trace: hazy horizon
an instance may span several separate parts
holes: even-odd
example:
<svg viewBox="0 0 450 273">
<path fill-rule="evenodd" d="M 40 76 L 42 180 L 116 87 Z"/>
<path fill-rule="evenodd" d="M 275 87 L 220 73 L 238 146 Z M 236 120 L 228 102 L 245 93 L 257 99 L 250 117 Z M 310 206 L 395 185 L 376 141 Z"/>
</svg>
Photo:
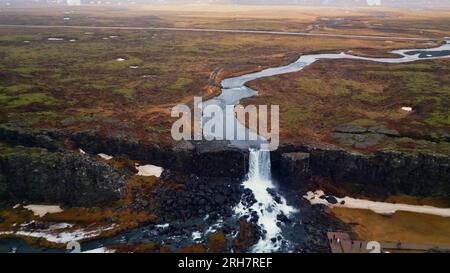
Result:
<svg viewBox="0 0 450 273">
<path fill-rule="evenodd" d="M 110 5 L 142 4 L 163 5 L 173 5 L 208 4 L 212 5 L 216 4 L 245 5 L 296 5 L 319 6 L 361 7 L 374 6 L 393 6 L 415 8 L 420 7 L 424 8 L 428 7 L 445 6 L 450 6 L 450 0 L 0 0 L 1 7 L 9 6 L 36 5 L 34 6 L 44 5 L 103 5 L 101 4 Z"/>
</svg>

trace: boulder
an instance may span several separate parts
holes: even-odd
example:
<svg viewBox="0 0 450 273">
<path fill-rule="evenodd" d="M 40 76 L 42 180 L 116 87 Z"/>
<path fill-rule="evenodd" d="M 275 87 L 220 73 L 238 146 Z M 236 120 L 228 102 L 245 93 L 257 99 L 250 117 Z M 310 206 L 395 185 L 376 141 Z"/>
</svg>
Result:
<svg viewBox="0 0 450 273">
<path fill-rule="evenodd" d="M 326 201 L 330 204 L 334 205 L 338 203 L 338 200 L 333 196 L 327 196 L 326 199 Z"/>
</svg>

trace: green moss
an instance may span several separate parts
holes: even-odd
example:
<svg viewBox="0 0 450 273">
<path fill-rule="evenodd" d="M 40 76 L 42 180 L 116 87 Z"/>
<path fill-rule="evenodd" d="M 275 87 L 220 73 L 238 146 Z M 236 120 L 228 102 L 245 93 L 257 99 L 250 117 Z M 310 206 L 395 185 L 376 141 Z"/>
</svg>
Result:
<svg viewBox="0 0 450 273">
<path fill-rule="evenodd" d="M 389 65 L 385 67 L 388 68 L 386 69 L 395 71 L 396 70 L 409 70 L 407 71 L 415 70 L 419 71 L 428 70 L 433 68 L 432 65 L 428 64 L 418 63 L 409 63 L 407 64 L 401 64 Z"/>
<path fill-rule="evenodd" d="M 445 109 L 438 109 L 431 113 L 429 115 L 425 120 L 425 123 L 435 126 L 450 126 L 450 113 L 447 108 Z"/>
<path fill-rule="evenodd" d="M 321 97 L 322 98 L 326 98 L 330 96 L 346 96 L 352 94 L 353 92 L 370 93 L 377 93 L 382 92 L 383 86 L 378 84 L 360 82 L 352 80 L 346 79 L 332 78 L 312 78 L 302 77 L 297 80 L 297 85 L 301 92 Z"/>
<path fill-rule="evenodd" d="M 45 122 L 47 123 L 50 122 L 57 120 L 59 118 L 61 118 L 62 114 L 59 114 L 54 112 L 48 111 L 41 111 L 37 112 L 33 112 L 17 113 L 12 113 L 8 115 L 8 119 L 12 120 L 15 122 L 20 121 L 20 124 L 28 127 L 31 126 Z"/>
<path fill-rule="evenodd" d="M 8 86 L 0 87 L 0 92 L 5 92 L 3 93 L 11 94 L 24 93 L 29 91 L 36 86 L 28 84 L 15 84 L 17 85 L 12 85 Z"/>
<path fill-rule="evenodd" d="M 306 109 L 298 108 L 290 108 L 282 113 L 285 124 L 284 126 L 286 126 L 291 129 L 297 128 L 304 122 L 312 117 L 312 112 Z"/>
<path fill-rule="evenodd" d="M 435 80 L 435 76 L 431 73 L 425 73 L 421 72 L 423 73 L 408 73 L 408 75 L 404 76 L 403 75 L 403 79 L 406 83 L 406 87 L 411 91 L 417 93 L 428 93 L 436 91 L 439 87 L 439 82 Z"/>
<path fill-rule="evenodd" d="M 173 91 L 182 91 L 189 87 L 193 82 L 194 81 L 188 78 L 181 77 L 179 78 L 178 78 L 176 82 L 169 86 L 169 89 Z"/>
<path fill-rule="evenodd" d="M 23 76 L 26 76 L 31 75 L 35 73 L 43 71 L 43 69 L 38 67 L 39 66 L 28 65 L 30 66 L 19 67 L 11 69 L 10 71 L 20 74 Z"/>
<path fill-rule="evenodd" d="M 129 69 L 130 66 L 134 66 L 134 65 L 138 66 L 144 62 L 140 59 L 135 57 L 129 58 L 123 57 L 124 61 L 113 60 L 105 62 L 99 65 L 100 70 L 101 69 L 112 70 L 116 70 Z"/>
<path fill-rule="evenodd" d="M 0 104 L 5 105 L 6 108 L 13 108 L 26 106 L 33 103 L 37 103 L 47 105 L 49 105 L 57 103 L 57 100 L 53 97 L 45 93 L 27 93 L 25 94 L 21 94 L 14 96 L 0 95 Z"/>
<path fill-rule="evenodd" d="M 373 126 L 377 124 L 378 124 L 377 121 L 369 119 L 358 119 L 350 122 L 349 124 L 362 126 L 365 127 L 369 126 Z"/>
<path fill-rule="evenodd" d="M 130 100 L 132 100 L 134 97 L 134 89 L 130 88 L 115 88 L 117 89 L 113 89 L 113 93 L 122 95 L 125 99 Z"/>
<path fill-rule="evenodd" d="M 18 34 L 14 34 L 10 35 L 4 35 L 0 36 L 0 42 L 14 42 L 33 41 L 42 39 L 41 35 L 37 34 L 30 35 Z"/>
<path fill-rule="evenodd" d="M 374 105 L 384 102 L 384 101 L 389 98 L 387 96 L 373 95 L 365 93 L 362 94 L 354 95 L 353 94 L 352 99 L 360 102 L 369 104 Z"/>
</svg>

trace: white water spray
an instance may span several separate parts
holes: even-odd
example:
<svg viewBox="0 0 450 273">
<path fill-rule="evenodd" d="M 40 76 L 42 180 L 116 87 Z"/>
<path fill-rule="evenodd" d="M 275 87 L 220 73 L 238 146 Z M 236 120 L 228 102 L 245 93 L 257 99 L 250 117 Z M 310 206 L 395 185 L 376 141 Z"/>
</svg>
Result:
<svg viewBox="0 0 450 273">
<path fill-rule="evenodd" d="M 283 243 L 286 244 L 289 242 L 284 241 L 281 233 L 281 229 L 277 224 L 277 215 L 284 213 L 288 218 L 291 213 L 296 212 L 295 208 L 287 205 L 285 199 L 280 195 L 278 202 L 267 190 L 276 188 L 271 179 L 271 169 L 270 152 L 268 151 L 251 149 L 249 160 L 249 171 L 247 180 L 243 183 L 244 187 L 252 191 L 257 202 L 248 207 L 241 203 L 235 208 L 236 213 L 241 216 L 246 215 L 250 215 L 254 210 L 258 216 L 258 224 L 265 232 L 265 236 L 258 241 L 251 249 L 252 252 L 272 252 L 279 251 Z"/>
<path fill-rule="evenodd" d="M 355 56 L 344 53 L 336 54 L 317 54 L 303 55 L 296 61 L 285 66 L 270 68 L 260 71 L 236 77 L 226 79 L 222 81 L 222 93 L 217 97 L 205 102 L 205 104 L 215 104 L 223 108 L 229 105 L 236 105 L 242 99 L 254 96 L 257 92 L 245 86 L 247 82 L 261 78 L 295 72 L 299 71 L 319 60 L 326 59 L 332 60 L 343 59 L 348 59 L 396 64 L 399 63 L 406 63 L 423 60 L 450 58 L 450 43 L 447 41 L 436 48 L 422 49 L 411 49 L 390 51 L 399 57 L 391 58 L 376 58 Z M 272 241 L 273 238 L 282 237 L 281 230 L 277 223 L 277 216 L 282 212 L 287 216 L 295 212 L 294 208 L 286 204 L 286 200 L 281 196 L 279 202 L 266 190 L 276 188 L 271 179 L 270 168 L 270 151 L 254 150 L 250 149 L 250 154 L 249 173 L 246 181 L 243 183 L 244 187 L 250 189 L 253 193 L 257 202 L 250 207 L 246 207 L 242 202 L 234 209 L 239 216 L 250 215 L 254 210 L 258 215 L 258 224 L 266 233 L 265 237 L 260 239 L 258 243 L 251 249 L 254 252 L 267 252 L 286 251 L 282 247 L 283 240 L 276 240 Z M 238 130 L 248 130 L 245 126 L 238 121 Z M 226 119 L 236 119 L 235 114 L 231 113 Z M 241 147 L 249 147 L 233 141 L 232 144 Z"/>
</svg>

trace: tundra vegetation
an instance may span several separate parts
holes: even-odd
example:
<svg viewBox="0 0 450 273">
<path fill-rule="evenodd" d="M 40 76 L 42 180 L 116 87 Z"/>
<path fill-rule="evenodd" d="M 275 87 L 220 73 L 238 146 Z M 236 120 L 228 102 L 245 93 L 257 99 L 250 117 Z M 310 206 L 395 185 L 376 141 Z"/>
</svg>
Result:
<svg viewBox="0 0 450 273">
<path fill-rule="evenodd" d="M 396 57 L 388 51 L 400 48 L 419 48 L 436 46 L 444 36 L 450 36 L 450 13 L 444 10 L 416 12 L 390 9 L 374 12 L 369 9 L 356 9 L 351 11 L 316 8 L 271 7 L 206 7 L 206 13 L 194 6 L 184 7 L 145 6 L 137 8 L 128 7 L 101 9 L 90 7 L 74 7 L 69 20 L 63 21 L 65 8 L 43 9 L 7 9 L 0 12 L 0 24 L 99 26 L 176 27 L 294 31 L 321 33 L 437 38 L 437 42 L 427 41 L 371 40 L 341 38 L 170 31 L 58 28 L 42 28 L 0 27 L 0 126 L 14 130 L 79 132 L 89 131 L 99 135 L 130 139 L 169 147 L 174 144 L 170 136 L 170 129 L 173 121 L 170 116 L 171 107 L 180 103 L 191 103 L 194 96 L 201 96 L 205 99 L 219 94 L 221 79 L 292 62 L 302 54 L 318 52 L 348 52 L 361 56 Z M 259 92 L 259 96 L 244 100 L 244 104 L 280 104 L 280 119 L 281 143 L 329 143 L 365 153 L 385 149 L 450 155 L 449 133 L 450 121 L 450 60 L 444 59 L 401 64 L 385 64 L 348 60 L 322 60 L 300 72 L 260 79 L 248 85 Z M 161 179 L 131 175 L 122 198 L 109 206 L 88 208 L 65 208 L 62 212 L 38 218 L 21 206 L 12 209 L 13 204 L 0 202 L 0 231 L 17 230 L 20 224 L 35 220 L 48 223 L 67 222 L 74 224 L 73 229 L 114 224 L 114 228 L 99 235 L 109 236 L 145 223 L 155 223 L 159 220 L 158 201 L 152 197 Z M 449 243 L 449 221 L 441 217 L 399 213 L 390 218 L 366 211 L 337 209 L 330 212 L 343 221 L 355 225 L 354 232 L 361 239 L 395 240 L 409 236 L 419 243 Z M 226 247 L 223 234 L 219 231 L 210 236 L 208 243 L 185 246 L 181 252 L 221 252 Z M 374 142 L 364 142 L 356 147 L 353 134 L 336 134 L 336 128 L 343 125 L 355 131 L 375 129 L 386 136 Z M 233 242 L 233 250 L 242 251 L 255 242 L 249 223 L 241 221 L 239 234 Z M 169 252 L 167 247 L 156 242 L 140 245 L 115 246 L 118 251 Z M 39 153 L 39 149 L 14 146 L 0 142 L 0 158 L 7 158 L 20 152 Z M 138 196 L 149 202 L 152 211 L 136 211 L 127 206 Z M 117 169 L 131 169 L 135 162 L 126 159 L 102 160 Z M 44 240 L 26 238 L 31 243 L 49 247 L 64 247 Z M 4 192 L 0 175 L 0 197 Z M 413 111 L 404 111 L 401 107 L 411 107 Z"/>
</svg>

